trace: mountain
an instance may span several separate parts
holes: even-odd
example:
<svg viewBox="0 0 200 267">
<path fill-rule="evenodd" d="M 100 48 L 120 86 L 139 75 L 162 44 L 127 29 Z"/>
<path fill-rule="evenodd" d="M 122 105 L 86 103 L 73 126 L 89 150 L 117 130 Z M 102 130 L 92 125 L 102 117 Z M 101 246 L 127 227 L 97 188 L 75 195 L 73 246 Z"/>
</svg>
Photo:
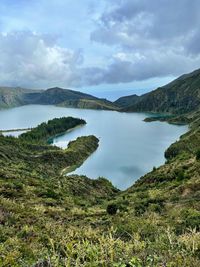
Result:
<svg viewBox="0 0 200 267">
<path fill-rule="evenodd" d="M 119 107 L 124 108 L 129 106 L 132 105 L 138 101 L 139 97 L 140 96 L 138 96 L 136 94 L 132 95 L 123 97 L 121 97 L 114 102 L 114 104 L 118 106 Z"/>
<path fill-rule="evenodd" d="M 38 93 L 39 91 L 17 87 L 0 87 L 0 108 L 7 108 L 24 105 L 25 103 L 25 102 L 24 98 L 27 93 L 31 94 L 32 93 Z"/>
<path fill-rule="evenodd" d="M 190 112 L 198 110 L 200 107 L 200 69 L 196 70 L 191 73 L 183 75 L 177 79 L 168 84 L 153 91 L 145 94 L 137 98 L 137 97 L 130 96 L 125 98 L 127 103 L 126 108 L 122 103 L 121 107 L 123 111 L 134 112 L 142 111 L 143 112 L 159 112 L 177 114 L 181 114 Z M 115 103 L 118 103 L 122 100 L 118 99 Z"/>
<path fill-rule="evenodd" d="M 85 99 L 97 99 L 97 98 L 90 95 L 86 94 L 80 92 L 67 89 L 63 89 L 56 87 L 55 88 L 51 88 L 43 91 L 34 93 L 32 92 L 27 92 L 24 97 L 26 97 L 24 99 L 27 103 L 34 104 L 49 104 L 56 105 L 61 103 L 65 101 Z"/>
<path fill-rule="evenodd" d="M 33 104 L 53 105 L 57 105 L 65 107 L 82 108 L 99 109 L 103 109 L 112 110 L 117 108 L 113 103 L 105 99 L 100 99 L 91 95 L 87 94 L 81 92 L 68 89 L 64 89 L 56 87 L 45 90 L 35 90 L 23 89 L 18 87 L 16 88 L 2 87 L 0 90 L 0 108 L 6 108 L 24 105 Z"/>
<path fill-rule="evenodd" d="M 142 96 L 133 95 L 121 97 L 114 102 L 92 96 L 81 92 L 68 89 L 64 89 L 56 87 L 45 90 L 33 90 L 20 88 L 2 87 L 0 89 L 0 108 L 5 108 L 18 106 L 31 104 L 56 105 L 65 107 L 93 109 L 116 110 L 128 112 L 155 112 L 177 114 L 182 114 L 195 111 L 200 108 L 200 69 L 181 76 L 177 79 L 168 84 Z"/>
</svg>

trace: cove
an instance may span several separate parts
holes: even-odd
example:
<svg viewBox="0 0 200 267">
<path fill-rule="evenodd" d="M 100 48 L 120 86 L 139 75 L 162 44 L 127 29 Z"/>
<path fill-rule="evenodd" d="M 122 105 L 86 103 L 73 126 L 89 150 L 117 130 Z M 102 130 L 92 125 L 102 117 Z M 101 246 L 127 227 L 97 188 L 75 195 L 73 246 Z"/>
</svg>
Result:
<svg viewBox="0 0 200 267">
<path fill-rule="evenodd" d="M 71 174 L 76 174 L 85 175 L 91 178 L 95 179 L 99 177 L 104 177 L 110 180 L 114 185 L 120 189 L 125 189 L 132 185 L 136 180 L 151 170 L 154 166 L 157 167 L 161 165 L 165 162 L 164 153 L 167 147 L 178 139 L 184 133 L 188 130 L 188 126 L 182 125 L 172 125 L 162 122 L 155 122 L 147 123 L 143 121 L 149 114 L 141 113 L 123 113 L 112 111 L 91 110 L 66 108 L 46 105 L 29 105 L 0 111 L 0 129 L 21 129 L 35 127 L 40 123 L 56 117 L 71 116 L 81 118 L 86 120 L 87 124 L 77 128 L 63 135 L 54 138 L 53 144 L 61 147 L 66 148 L 69 141 L 73 140 L 80 136 L 93 134 L 100 139 L 99 148 L 79 167 Z M 12 135 L 19 135 L 13 131 Z"/>
</svg>

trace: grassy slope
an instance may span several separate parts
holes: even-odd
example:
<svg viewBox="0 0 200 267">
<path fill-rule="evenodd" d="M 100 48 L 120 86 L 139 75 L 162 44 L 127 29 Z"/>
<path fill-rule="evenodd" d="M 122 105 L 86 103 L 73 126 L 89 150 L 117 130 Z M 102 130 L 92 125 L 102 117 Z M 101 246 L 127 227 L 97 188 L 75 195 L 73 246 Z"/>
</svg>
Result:
<svg viewBox="0 0 200 267">
<path fill-rule="evenodd" d="M 176 266 L 200 266 L 200 235 L 199 231 L 200 211 L 200 161 L 196 159 L 194 150 L 186 149 L 185 144 L 197 147 L 199 136 L 197 120 L 190 132 L 181 138 L 179 152 L 168 160 L 167 164 L 142 177 L 137 183 L 125 192 L 117 192 L 106 179 L 92 180 L 82 176 L 66 176 L 60 175 L 62 168 L 67 165 L 72 166 L 79 157 L 82 161 L 97 147 L 97 140 L 93 137 L 84 137 L 70 143 L 66 151 L 46 145 L 30 144 L 11 137 L 0 137 L 0 163 L 2 168 L 0 172 L 1 204 L 0 214 L 1 226 L 0 230 L 2 243 L 0 247 L 1 260 L 0 265 L 5 266 L 39 266 L 51 264 L 55 266 L 151 266 Z M 116 204 L 119 213 L 110 216 L 106 210 L 108 204 Z"/>
<path fill-rule="evenodd" d="M 112 198 L 118 191 L 105 179 L 92 180 L 84 176 L 63 176 L 61 173 L 66 166 L 71 166 L 83 162 L 98 146 L 98 139 L 93 136 L 81 137 L 74 141 L 70 142 L 66 150 L 61 149 L 40 143 L 9 137 L 0 136 L 0 203 L 1 201 L 0 210 L 0 266 L 30 266 L 39 259 L 47 257 L 51 249 L 52 243 L 62 236 L 67 236 L 74 233 L 68 227 L 73 225 L 73 222 L 80 221 L 91 213 L 94 218 L 98 218 L 102 213 L 102 208 L 93 209 L 93 205 L 99 205 L 107 199 Z M 75 228 L 78 232 L 80 228 Z"/>
<path fill-rule="evenodd" d="M 127 105 L 128 106 L 124 107 L 122 105 L 123 111 L 140 111 L 144 112 L 144 111 L 168 113 L 177 114 L 182 114 L 197 110 L 200 106 L 200 70 L 197 70 L 189 74 L 183 75 L 177 79 L 170 83 L 149 93 L 143 95 L 137 98 L 136 100 L 132 101 L 131 96 L 126 98 Z"/>
<path fill-rule="evenodd" d="M 40 92 L 38 91 L 30 90 L 17 87 L 18 88 L 8 87 L 0 87 L 0 109 L 4 108 L 8 108 L 13 107 L 20 106 L 25 104 L 24 97 L 25 94 L 27 93 Z"/>
<path fill-rule="evenodd" d="M 181 119 L 191 123 L 191 130 L 182 137 L 180 141 L 174 144 L 166 151 L 167 163 L 139 179 L 136 184 L 126 191 L 117 193 L 110 183 L 103 179 L 93 181 L 85 177 L 60 175 L 63 166 L 73 165 L 78 156 L 82 158 L 86 141 L 71 144 L 79 144 L 77 149 L 69 149 L 70 154 L 66 156 L 66 151 L 44 145 L 18 143 L 17 139 L 1 138 L 2 147 L 0 146 L 1 168 L 2 208 L 0 218 L 2 222 L 0 255 L 2 254 L 2 264 L 14 266 L 30 265 L 39 266 L 39 262 L 47 265 L 49 260 L 53 266 L 126 266 L 181 267 L 200 266 L 200 234 L 199 230 L 200 214 L 200 162 L 196 157 L 196 153 L 200 148 L 200 128 L 199 111 L 182 114 Z M 116 205 L 118 209 L 117 215 L 109 215 L 106 210 L 108 204 Z M 36 151 L 42 151 L 34 157 L 33 156 Z M 177 116 L 173 120 L 178 121 L 181 117 Z"/>
<path fill-rule="evenodd" d="M 122 108 L 125 108 L 129 106 L 134 104 L 135 103 L 139 100 L 139 96 L 138 96 L 134 94 L 134 95 L 127 96 L 123 97 L 121 97 L 114 102 L 115 105 Z"/>
<path fill-rule="evenodd" d="M 119 108 L 111 102 L 103 99 L 81 99 L 77 100 L 68 100 L 61 103 L 57 106 L 67 107 L 76 108 L 89 109 L 106 110 L 118 110 Z"/>
</svg>

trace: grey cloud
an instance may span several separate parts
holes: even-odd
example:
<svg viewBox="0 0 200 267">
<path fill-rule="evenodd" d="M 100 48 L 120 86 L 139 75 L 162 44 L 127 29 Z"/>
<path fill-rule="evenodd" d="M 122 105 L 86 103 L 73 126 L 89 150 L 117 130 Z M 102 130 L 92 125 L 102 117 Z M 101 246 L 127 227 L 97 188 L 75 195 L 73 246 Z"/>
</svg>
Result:
<svg viewBox="0 0 200 267">
<path fill-rule="evenodd" d="M 131 82 L 136 80 L 139 81 L 156 77 L 160 77 L 169 76 L 172 74 L 176 76 L 180 75 L 185 72 L 188 72 L 194 69 L 199 67 L 200 63 L 200 57 L 196 58 L 195 62 L 192 60 L 189 61 L 188 58 L 181 55 L 174 56 L 174 54 L 169 54 L 164 57 L 159 58 L 154 57 L 146 58 L 142 60 L 138 61 L 129 61 L 113 60 L 113 63 L 108 66 L 107 68 L 103 69 L 100 68 L 95 70 L 94 74 L 92 69 L 87 69 L 87 77 L 94 77 L 87 80 L 87 84 L 95 85 L 103 83 L 113 84 L 122 83 L 126 83 Z"/>
<path fill-rule="evenodd" d="M 200 19 L 199 15 L 200 9 L 199 1 L 197 0 L 189 1 L 191 0 L 156 0 L 152 1 L 144 0 L 139 1 L 135 0 L 130 1 L 124 1 L 115 9 L 109 12 L 105 12 L 101 17 L 99 26 L 91 35 L 92 40 L 103 43 L 120 45 L 124 47 L 137 47 L 137 40 L 141 39 L 144 43 L 151 44 L 152 42 L 161 44 L 166 46 L 171 45 L 180 44 L 184 46 L 185 43 L 190 36 L 192 31 L 199 28 L 200 24 Z"/>
<path fill-rule="evenodd" d="M 95 65 L 88 67 L 84 64 L 83 52 L 79 50 L 77 51 L 59 46 L 57 40 L 60 36 L 39 34 L 31 32 L 13 32 L 6 34 L 0 33 L 0 84 L 33 87 L 44 87 L 53 86 L 74 87 L 104 84 L 126 83 L 134 81 L 139 81 L 155 77 L 162 77 L 172 75 L 176 76 L 194 69 L 200 67 L 200 48 L 199 44 L 200 40 L 200 7 L 199 0 L 156 0 L 152 1 L 146 0 L 110 0 L 105 11 L 95 25 L 95 29 L 91 34 L 91 40 L 96 42 L 105 44 L 112 48 L 110 56 L 106 53 L 105 60 L 101 59 L 102 65 Z M 92 5 L 90 11 L 94 11 L 96 7 Z M 101 50 L 101 45 L 97 47 Z M 92 62 L 96 62 L 93 58 Z"/>
<path fill-rule="evenodd" d="M 15 85 L 31 87 L 63 86 L 71 86 L 78 78 L 79 73 L 78 68 L 82 63 L 83 59 L 81 51 L 73 51 L 59 46 L 55 43 L 56 38 L 48 35 L 41 35 L 30 32 L 13 32 L 8 34 L 0 34 L 0 83 L 7 85 Z"/>
<path fill-rule="evenodd" d="M 189 1 L 191 0 L 156 0 L 152 1 L 146 0 L 134 0 L 130 1 L 126 0 L 127 1 L 121 1 L 118 7 L 114 8 L 112 11 L 104 13 L 101 18 L 102 25 L 105 27 L 109 27 L 114 24 L 121 23 L 125 22 L 127 26 L 133 26 L 132 32 L 136 32 L 145 33 L 149 36 L 160 38 L 164 38 L 177 36 L 177 34 L 181 34 L 186 33 L 192 29 L 197 26 L 198 27 L 200 21 L 199 16 L 200 6 L 198 0 Z M 145 19 L 149 20 L 149 24 L 145 25 L 148 27 L 142 28 L 140 27 Z M 134 24 L 134 21 L 138 22 L 138 24 Z"/>
<path fill-rule="evenodd" d="M 121 53 L 125 54 L 125 59 L 120 60 L 113 57 L 113 62 L 103 71 L 102 80 L 108 83 L 130 82 L 136 80 L 142 80 L 150 78 L 171 75 L 177 76 L 184 72 L 188 72 L 196 68 L 200 68 L 200 47 L 199 49 L 200 33 L 199 29 L 200 27 L 200 5 L 198 0 L 176 0 L 155 0 L 153 1 L 145 0 L 120 1 L 111 9 L 107 11 L 102 15 L 96 28 L 91 34 L 91 40 L 111 46 L 113 46 Z M 139 61 L 137 58 L 139 55 Z"/>
<path fill-rule="evenodd" d="M 198 29 L 193 31 L 191 35 L 191 36 L 186 43 L 185 48 L 186 51 L 192 55 L 194 55 L 195 56 L 200 54 L 200 30 L 198 27 Z"/>
</svg>

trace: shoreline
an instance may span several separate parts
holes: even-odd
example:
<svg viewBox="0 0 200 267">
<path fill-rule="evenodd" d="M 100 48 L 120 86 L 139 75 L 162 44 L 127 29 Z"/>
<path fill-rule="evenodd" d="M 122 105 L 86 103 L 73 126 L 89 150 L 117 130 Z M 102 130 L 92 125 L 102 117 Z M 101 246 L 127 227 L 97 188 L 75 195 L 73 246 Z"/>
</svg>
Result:
<svg viewBox="0 0 200 267">
<path fill-rule="evenodd" d="M 168 114 L 161 116 L 161 113 L 155 112 L 147 113 L 149 112 L 122 112 L 125 113 L 135 113 L 150 114 L 155 115 L 151 117 L 147 117 L 142 121 L 146 122 L 158 121 L 166 123 L 169 123 L 170 122 L 166 119 L 167 120 L 159 120 L 159 118 L 163 117 L 165 118 L 170 118 L 174 116 Z M 71 166 L 67 166 L 67 167 L 62 169 L 61 171 L 61 175 L 68 175 L 72 172 L 79 168 L 90 155 L 88 157 L 81 162 L 77 164 Z M 62 136 L 76 129 L 77 128 L 84 126 L 86 124 L 81 124 L 71 128 L 66 131 L 50 137 L 47 141 L 47 144 L 52 145 L 54 145 L 53 142 L 54 139 L 60 136 Z M 7 130 L 0 130 L 0 134 L 5 132 L 26 131 L 34 129 L 34 127 L 32 128 L 15 129 Z M 183 124 L 182 122 L 178 120 L 179 119 L 178 117 L 176 122 L 177 123 L 171 123 L 170 121 L 171 124 L 180 125 L 187 125 L 188 127 L 188 129 L 186 133 L 190 130 L 191 124 L 190 122 L 186 123 Z M 126 189 L 121 191 L 125 191 L 132 187 L 135 183 L 135 182 L 139 181 L 142 177 L 152 172 L 151 171 L 150 169 L 148 172 L 143 175 L 138 177 L 136 181 L 129 187 Z M 159 168 L 165 165 L 167 163 L 163 162 L 162 164 L 157 167 L 158 168 Z M 167 150 L 170 146 L 174 144 L 174 142 L 173 142 L 165 149 Z M 67 148 L 63 149 L 62 147 L 62 150 L 67 150 Z M 111 112 L 115 112 L 113 109 Z M 181 136 L 180 135 L 178 140 L 179 140 Z M 102 111 L 100 110 L 99 110 L 97 111 Z M 165 152 L 164 150 L 164 152 L 163 155 Z"/>
<path fill-rule="evenodd" d="M 77 128 L 81 127 L 87 124 L 81 124 L 79 125 L 78 125 L 69 129 L 66 131 L 55 135 L 48 138 L 47 143 L 51 145 L 53 145 L 53 141 L 55 137 L 56 138 L 64 135 L 65 134 L 66 134 L 76 129 Z M 64 148 L 63 150 L 65 150 Z"/>
<path fill-rule="evenodd" d="M 13 132 L 27 131 L 29 131 L 35 128 L 18 128 L 16 129 L 12 129 L 0 130 L 0 133 Z"/>
</svg>

